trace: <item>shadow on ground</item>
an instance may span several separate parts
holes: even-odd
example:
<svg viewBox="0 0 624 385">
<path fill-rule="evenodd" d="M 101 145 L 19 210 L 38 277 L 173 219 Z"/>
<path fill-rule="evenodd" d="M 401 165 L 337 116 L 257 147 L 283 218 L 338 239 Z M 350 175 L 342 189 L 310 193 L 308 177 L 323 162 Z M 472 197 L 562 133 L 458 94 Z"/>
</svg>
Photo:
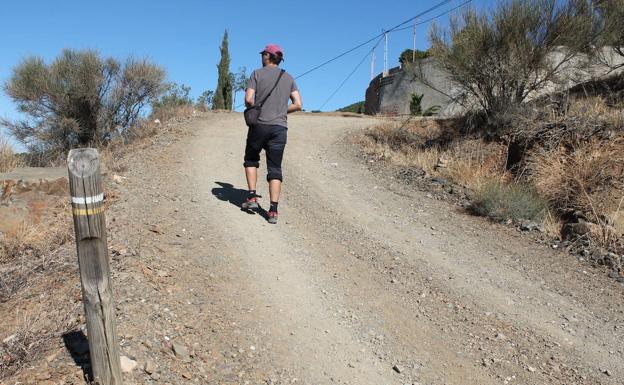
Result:
<svg viewBox="0 0 624 385">
<path fill-rule="evenodd" d="M 89 353 L 88 341 L 84 333 L 78 330 L 75 330 L 70 332 L 63 334 L 63 340 L 66 348 L 70 354 L 76 365 L 80 367 L 83 372 L 84 378 L 92 379 L 93 377 Z"/>
<path fill-rule="evenodd" d="M 242 203 L 247 199 L 248 190 L 235 188 L 232 184 L 228 183 L 220 182 L 214 182 L 221 187 L 216 187 L 211 190 L 212 193 L 217 199 L 228 202 L 235 206 L 245 213 L 252 214 L 257 213 L 262 216 L 266 220 L 268 220 L 268 214 L 266 210 L 260 206 L 258 209 L 252 210 L 245 210 L 241 208 Z"/>
</svg>

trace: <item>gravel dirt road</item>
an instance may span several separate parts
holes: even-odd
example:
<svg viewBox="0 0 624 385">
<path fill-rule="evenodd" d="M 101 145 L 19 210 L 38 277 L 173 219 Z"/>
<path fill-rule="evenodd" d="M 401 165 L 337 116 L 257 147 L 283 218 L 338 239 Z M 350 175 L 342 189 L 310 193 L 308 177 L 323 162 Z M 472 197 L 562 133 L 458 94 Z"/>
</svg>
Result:
<svg viewBox="0 0 624 385">
<path fill-rule="evenodd" d="M 117 296 L 122 352 L 140 363 L 129 375 L 129 383 L 288 384 L 567 384 L 624 384 L 624 287 L 567 254 L 536 243 L 516 231 L 465 214 L 459 209 L 409 188 L 388 175 L 371 172 L 350 140 L 359 130 L 379 122 L 373 119 L 306 114 L 291 115 L 284 167 L 285 181 L 278 225 L 268 225 L 262 213 L 243 212 L 239 208 L 247 192 L 241 163 L 246 132 L 241 114 L 220 113 L 190 121 L 189 135 L 171 144 L 137 154 L 116 193 L 118 201 L 107 214 Z M 262 207 L 268 208 L 267 183 L 259 183 Z"/>
</svg>

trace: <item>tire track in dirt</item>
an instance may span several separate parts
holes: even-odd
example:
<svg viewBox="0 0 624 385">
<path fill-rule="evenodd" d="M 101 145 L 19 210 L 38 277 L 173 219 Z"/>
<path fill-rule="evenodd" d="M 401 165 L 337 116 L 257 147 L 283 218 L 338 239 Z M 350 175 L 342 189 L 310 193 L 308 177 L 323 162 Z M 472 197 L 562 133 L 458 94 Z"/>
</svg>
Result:
<svg viewBox="0 0 624 385">
<path fill-rule="evenodd" d="M 125 350 L 141 359 L 161 359 L 163 381 L 186 384 L 186 376 L 209 383 L 412 384 L 617 384 L 622 372 L 623 288 L 574 262 L 570 257 L 531 243 L 509 230 L 457 213 L 455 209 L 399 184 L 389 176 L 376 176 L 366 169 L 343 139 L 376 120 L 298 114 L 289 118 L 289 143 L 286 150 L 284 191 L 279 225 L 271 226 L 258 214 L 250 215 L 237 208 L 246 194 L 241 160 L 246 132 L 240 114 L 212 114 L 189 124 L 193 135 L 156 154 L 145 154 L 148 164 L 135 168 L 123 195 L 129 197 L 116 211 L 120 221 L 113 225 L 113 241 L 127 242 L 137 253 L 125 263 L 128 270 L 118 283 L 123 294 L 122 313 L 139 315 L 120 319 L 120 331 L 137 334 L 150 330 L 150 345 L 163 344 L 164 337 L 181 340 L 195 351 L 193 362 L 181 364 L 174 357 L 130 340 Z M 119 228 L 125 217 L 139 217 L 139 226 Z M 140 384 L 152 381 L 143 373 L 134 373 L 133 380 Z M 138 195 L 137 191 L 149 182 L 157 187 Z M 268 196 L 264 182 L 259 184 L 259 193 Z M 156 225 L 160 234 L 144 230 Z"/>
</svg>

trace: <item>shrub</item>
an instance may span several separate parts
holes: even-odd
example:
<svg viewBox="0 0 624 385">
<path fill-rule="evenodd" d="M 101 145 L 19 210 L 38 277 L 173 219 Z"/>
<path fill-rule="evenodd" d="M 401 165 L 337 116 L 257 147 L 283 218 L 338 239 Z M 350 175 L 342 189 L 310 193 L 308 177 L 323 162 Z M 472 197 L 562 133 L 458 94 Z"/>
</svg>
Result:
<svg viewBox="0 0 624 385">
<path fill-rule="evenodd" d="M 26 118 L 18 121 L 0 121 L 31 153 L 63 152 L 77 146 L 97 146 L 106 143 L 116 136 L 123 135 L 129 131 L 145 107 L 159 96 L 163 90 L 164 70 L 146 60 L 129 59 L 123 64 L 112 58 L 102 59 L 97 52 L 88 50 L 79 51 L 65 50 L 48 66 L 40 57 L 27 57 L 15 68 L 12 75 L 5 85 L 5 90 Z"/>
<path fill-rule="evenodd" d="M 561 147 L 551 151 L 537 150 L 531 156 L 529 168 L 529 178 L 535 186 L 537 190 L 559 214 L 572 210 L 582 212 L 595 222 L 599 223 L 602 216 L 614 217 L 621 204 L 621 200 L 624 195 L 624 135 L 619 138 L 608 142 L 595 139 L 588 143 L 584 143 L 574 147 L 570 150 Z"/>
<path fill-rule="evenodd" d="M 401 54 L 399 58 L 399 62 L 403 65 L 414 62 L 414 58 L 418 60 L 419 59 L 423 59 L 428 58 L 431 54 L 430 50 L 422 51 L 417 49 L 416 51 L 415 51 L 411 49 L 405 49 Z"/>
<path fill-rule="evenodd" d="M 475 103 L 488 115 L 499 113 L 526 100 L 529 95 L 543 89 L 550 83 L 557 82 L 560 74 L 570 66 L 580 53 L 588 50 L 592 42 L 592 27 L 591 14 L 587 2 L 570 0 L 561 2 L 556 0 L 502 0 L 493 10 L 480 13 L 469 8 L 458 17 L 452 17 L 448 30 L 434 26 L 430 34 L 432 55 L 438 64 L 460 88 L 459 101 L 467 105 Z"/>
<path fill-rule="evenodd" d="M 544 202 L 533 190 L 526 186 L 515 184 L 506 185 L 498 181 L 490 181 L 482 186 L 476 193 L 475 198 L 470 208 L 476 214 L 489 217 L 496 220 L 506 220 L 510 219 L 515 221 L 526 220 L 540 220 L 544 217 L 546 206 Z"/>
<path fill-rule="evenodd" d="M 191 88 L 183 84 L 180 85 L 174 82 L 166 84 L 166 89 L 161 97 L 156 100 L 152 103 L 152 108 L 157 109 L 163 107 L 174 107 L 179 106 L 192 105 L 193 101 L 189 95 L 190 95 Z"/>
</svg>

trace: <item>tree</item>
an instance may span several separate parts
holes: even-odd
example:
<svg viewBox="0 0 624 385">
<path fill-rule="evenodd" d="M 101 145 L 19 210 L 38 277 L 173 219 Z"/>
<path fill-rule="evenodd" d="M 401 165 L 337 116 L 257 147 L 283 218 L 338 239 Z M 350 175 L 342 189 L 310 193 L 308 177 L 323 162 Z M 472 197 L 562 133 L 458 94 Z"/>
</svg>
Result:
<svg viewBox="0 0 624 385">
<path fill-rule="evenodd" d="M 596 28 L 599 32 L 596 46 L 599 48 L 598 55 L 599 59 L 613 69 L 624 67 L 624 63 L 614 61 L 610 54 L 624 60 L 624 0 L 595 0 L 595 16 Z"/>
<path fill-rule="evenodd" d="M 247 70 L 245 66 L 239 68 L 237 74 L 231 73 L 231 79 L 233 86 L 233 103 L 234 109 L 236 104 L 236 93 L 240 91 L 245 91 L 247 87 L 248 76 L 246 72 Z"/>
<path fill-rule="evenodd" d="M 214 92 L 215 91 L 210 90 L 206 90 L 198 97 L 197 104 L 198 109 L 205 111 L 211 108 L 213 104 Z"/>
<path fill-rule="evenodd" d="M 543 90 L 546 85 L 556 83 L 561 75 L 572 66 L 581 66 L 579 62 L 573 62 L 592 45 L 592 26 L 588 2 L 584 0 L 501 0 L 497 7 L 489 12 L 478 13 L 473 9 L 467 9 L 459 16 L 451 17 L 449 29 L 444 30 L 434 26 L 430 34 L 432 45 L 432 54 L 438 64 L 460 88 L 459 101 L 475 102 L 489 116 L 513 108 L 527 99 L 530 94 Z"/>
<path fill-rule="evenodd" d="M 415 57 L 417 59 L 422 59 L 426 58 L 430 56 L 430 54 L 429 50 L 426 51 L 416 50 L 414 54 L 414 50 L 410 49 L 405 49 L 401 54 L 399 58 L 399 62 L 403 65 L 413 62 L 414 55 Z"/>
<path fill-rule="evenodd" d="M 336 111 L 342 112 L 346 112 L 363 113 L 364 109 L 365 102 L 364 101 L 361 101 L 354 103 L 339 109 Z"/>
<path fill-rule="evenodd" d="M 154 101 L 152 105 L 154 109 L 165 107 L 174 107 L 188 105 L 192 105 L 193 102 L 189 95 L 191 90 L 190 86 L 187 86 L 183 84 L 180 85 L 174 82 L 166 84 L 166 90 L 162 96 L 158 100 Z"/>
<path fill-rule="evenodd" d="M 232 78 L 229 69 L 230 61 L 228 45 L 228 33 L 226 29 L 220 49 L 221 57 L 220 61 L 217 67 L 218 69 L 218 81 L 213 102 L 213 109 L 221 109 L 232 110 L 232 89 L 233 91 Z"/>
<path fill-rule="evenodd" d="M 32 152 L 42 154 L 51 151 L 66 151 L 77 146 L 95 146 L 106 143 L 116 136 L 123 135 L 131 129 L 145 107 L 157 98 L 163 91 L 164 70 L 146 60 L 129 59 L 123 64 L 112 58 L 102 59 L 97 52 L 89 50 L 64 50 L 49 66 L 40 57 L 28 57 L 15 67 L 11 76 L 4 86 L 6 92 L 26 117 L 18 121 L 0 120 L 0 125 L 5 126 L 12 135 Z"/>
</svg>

